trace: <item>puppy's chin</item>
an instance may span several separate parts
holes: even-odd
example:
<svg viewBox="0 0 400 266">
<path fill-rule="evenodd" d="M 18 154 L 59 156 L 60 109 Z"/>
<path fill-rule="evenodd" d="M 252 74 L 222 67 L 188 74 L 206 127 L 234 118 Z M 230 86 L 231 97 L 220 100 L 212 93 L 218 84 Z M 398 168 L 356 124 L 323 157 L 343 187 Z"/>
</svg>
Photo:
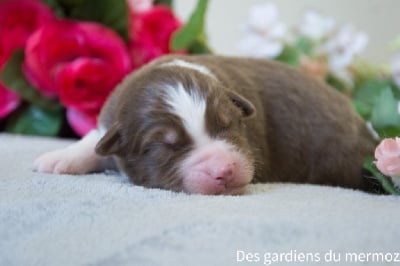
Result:
<svg viewBox="0 0 400 266">
<path fill-rule="evenodd" d="M 241 195 L 245 193 L 247 186 L 248 185 L 241 185 L 243 186 L 235 187 L 231 187 L 217 186 L 210 188 L 199 188 L 195 189 L 191 188 L 192 189 L 185 188 L 183 191 L 188 194 L 212 195 L 230 195 L 234 196 L 237 195 Z"/>
</svg>

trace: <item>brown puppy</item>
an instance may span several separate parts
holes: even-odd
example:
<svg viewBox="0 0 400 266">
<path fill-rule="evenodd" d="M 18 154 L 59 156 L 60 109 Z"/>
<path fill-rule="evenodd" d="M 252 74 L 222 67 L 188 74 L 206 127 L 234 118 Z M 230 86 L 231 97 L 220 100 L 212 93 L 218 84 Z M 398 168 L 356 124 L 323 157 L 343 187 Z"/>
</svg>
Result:
<svg viewBox="0 0 400 266">
<path fill-rule="evenodd" d="M 35 170 L 46 172 L 78 174 L 104 169 L 105 158 L 113 157 L 119 170 L 135 184 L 191 193 L 214 194 L 239 194 L 250 181 L 266 182 L 279 181 L 335 185 L 354 188 L 364 188 L 364 181 L 361 174 L 363 159 L 373 153 L 376 143 L 362 119 L 353 111 L 349 99 L 332 88 L 288 66 L 268 60 L 214 56 L 168 56 L 154 61 L 127 77 L 116 89 L 106 103 L 99 118 L 99 127 L 77 143 L 63 150 L 48 153 L 38 158 L 35 163 Z"/>
</svg>

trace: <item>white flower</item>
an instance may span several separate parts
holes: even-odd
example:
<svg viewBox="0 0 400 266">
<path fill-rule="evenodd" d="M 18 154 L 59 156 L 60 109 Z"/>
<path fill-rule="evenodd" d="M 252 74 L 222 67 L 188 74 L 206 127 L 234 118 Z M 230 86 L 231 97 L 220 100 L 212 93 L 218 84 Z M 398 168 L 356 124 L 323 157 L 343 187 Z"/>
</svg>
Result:
<svg viewBox="0 0 400 266">
<path fill-rule="evenodd" d="M 279 12 L 276 6 L 271 3 L 265 3 L 265 4 L 253 6 L 250 10 L 250 17 L 248 22 L 244 28 L 245 36 L 239 43 L 239 49 L 247 55 L 257 57 L 275 58 L 281 53 L 284 47 L 283 39 L 287 31 L 287 29 L 285 25 L 279 21 Z"/>
<path fill-rule="evenodd" d="M 141 13 L 146 11 L 152 7 L 153 5 L 153 0 L 127 0 L 128 2 L 129 7 L 133 13 Z"/>
<path fill-rule="evenodd" d="M 330 62 L 333 68 L 341 68 L 346 67 L 353 63 L 356 56 L 361 54 L 364 50 L 368 42 L 368 36 L 363 32 L 356 32 L 352 26 L 346 26 L 339 31 L 332 39 L 326 42 L 322 49 L 329 56 Z"/>
<path fill-rule="evenodd" d="M 282 52 L 283 48 L 283 44 L 280 40 L 275 40 L 267 39 L 261 36 L 251 33 L 250 33 L 238 43 L 239 49 L 244 53 L 249 56 L 258 57 L 274 58 L 278 56 Z"/>
<path fill-rule="evenodd" d="M 335 27 L 336 24 L 334 19 L 326 17 L 324 17 L 320 14 L 315 11 L 307 11 L 304 16 L 303 21 L 301 24 L 299 29 L 301 34 L 312 39 L 317 41 L 320 40 L 330 34 Z"/>
<path fill-rule="evenodd" d="M 354 62 L 355 58 L 363 52 L 368 42 L 368 36 L 363 32 L 356 32 L 354 28 L 350 25 L 348 25 L 339 30 L 333 38 L 327 41 L 321 48 L 319 52 L 326 55 L 328 62 L 329 67 L 333 74 L 347 83 L 350 84 L 352 83 L 352 76 L 349 70 L 350 65 Z"/>
<path fill-rule="evenodd" d="M 397 55 L 392 61 L 392 62 L 391 66 L 393 79 L 396 84 L 396 85 L 400 87 L 400 55 Z"/>
</svg>

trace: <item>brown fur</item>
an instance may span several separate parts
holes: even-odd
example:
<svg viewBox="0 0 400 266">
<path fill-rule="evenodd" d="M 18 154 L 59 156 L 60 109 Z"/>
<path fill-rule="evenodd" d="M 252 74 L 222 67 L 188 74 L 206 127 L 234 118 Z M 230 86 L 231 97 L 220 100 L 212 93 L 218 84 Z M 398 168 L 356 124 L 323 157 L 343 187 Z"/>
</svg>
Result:
<svg viewBox="0 0 400 266">
<path fill-rule="evenodd" d="M 180 120 L 166 110 L 161 87 L 179 80 L 185 87 L 199 90 L 206 96 L 208 105 L 206 112 L 207 129 L 210 135 L 226 138 L 246 152 L 248 157 L 255 165 L 254 182 L 271 182 L 276 181 L 336 185 L 354 188 L 366 188 L 361 173 L 363 159 L 372 153 L 376 144 L 361 118 L 354 112 L 348 98 L 327 85 L 288 66 L 268 60 L 239 58 L 216 56 L 168 56 L 157 60 L 126 78 L 108 100 L 100 116 L 100 124 L 109 130 L 97 147 L 97 152 L 103 155 L 116 155 L 118 164 L 135 184 L 181 191 L 181 181 L 175 165 L 190 151 L 192 143 L 190 138 L 184 130 Z M 176 58 L 206 66 L 217 77 L 218 81 L 190 69 L 169 67 L 158 67 L 163 63 Z M 164 138 L 167 130 L 171 130 L 177 137 L 167 143 Z M 254 107 L 256 116 L 251 116 Z"/>
</svg>

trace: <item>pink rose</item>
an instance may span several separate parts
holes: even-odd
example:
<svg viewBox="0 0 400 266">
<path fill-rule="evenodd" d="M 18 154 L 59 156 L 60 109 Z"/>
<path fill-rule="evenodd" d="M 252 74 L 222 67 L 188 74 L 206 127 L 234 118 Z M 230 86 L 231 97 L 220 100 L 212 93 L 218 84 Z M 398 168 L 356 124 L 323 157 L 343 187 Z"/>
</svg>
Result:
<svg viewBox="0 0 400 266">
<path fill-rule="evenodd" d="M 99 24 L 90 22 L 76 22 L 64 20 L 47 25 L 35 32 L 28 40 L 25 52 L 24 70 L 28 80 L 46 96 L 52 98 L 59 96 L 62 104 L 67 107 L 68 111 L 67 119 L 72 127 L 78 134 L 83 135 L 96 126 L 96 117 L 109 94 L 121 80 L 131 69 L 130 57 L 124 42 L 114 31 Z"/>
<path fill-rule="evenodd" d="M 51 9 L 40 1 L 34 0 L 8 0 L 4 1 L 0 1 L 0 73 L 10 56 L 16 49 L 24 48 L 28 37 L 37 29 L 55 19 Z M 10 90 L 0 83 L 0 119 L 5 117 L 19 106 L 20 102 L 20 97 L 14 92 Z"/>
<path fill-rule="evenodd" d="M 400 138 L 396 137 L 395 139 L 391 138 L 385 139 L 378 145 L 375 151 L 375 156 L 376 160 L 375 163 L 378 169 L 384 174 L 388 176 L 392 177 L 393 182 L 400 186 Z"/>
<path fill-rule="evenodd" d="M 98 112 L 92 113 L 90 113 L 80 112 L 75 109 L 71 108 L 68 108 L 66 115 L 70 125 L 78 135 L 82 136 L 86 135 L 89 131 L 96 127 L 97 123 L 97 118 Z"/>
<path fill-rule="evenodd" d="M 130 34 L 131 40 L 130 47 L 130 51 L 134 67 L 137 68 L 162 55 L 171 53 L 170 42 L 172 34 L 182 26 L 182 23 L 177 19 L 172 11 L 167 6 L 154 6 L 154 7 L 142 13 L 131 13 L 130 22 Z"/>
</svg>

